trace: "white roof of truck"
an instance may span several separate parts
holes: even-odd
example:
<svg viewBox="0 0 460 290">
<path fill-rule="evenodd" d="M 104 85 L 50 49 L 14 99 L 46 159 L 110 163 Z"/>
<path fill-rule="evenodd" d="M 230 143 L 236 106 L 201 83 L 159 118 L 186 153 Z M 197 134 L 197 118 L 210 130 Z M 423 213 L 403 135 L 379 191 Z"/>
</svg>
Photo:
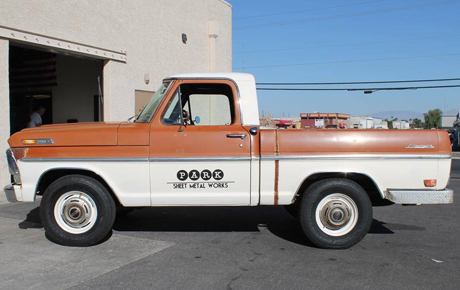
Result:
<svg viewBox="0 0 460 290">
<path fill-rule="evenodd" d="M 230 79 L 235 81 L 250 81 L 255 82 L 255 77 L 251 74 L 244 73 L 230 72 L 226 72 L 222 73 L 199 73 L 179 74 L 173 75 L 168 78 L 175 79 L 193 79 L 195 78 L 200 79 L 204 78 L 208 79 L 210 78 L 225 79 Z"/>
<path fill-rule="evenodd" d="M 172 75 L 166 79 L 227 79 L 233 81 L 237 85 L 239 93 L 239 98 L 240 108 L 241 112 L 242 124 L 246 126 L 255 125 L 259 125 L 259 117 L 257 97 L 255 82 L 254 76 L 250 74 L 244 73 L 226 72 L 228 73 L 200 73 L 180 74 Z"/>
</svg>

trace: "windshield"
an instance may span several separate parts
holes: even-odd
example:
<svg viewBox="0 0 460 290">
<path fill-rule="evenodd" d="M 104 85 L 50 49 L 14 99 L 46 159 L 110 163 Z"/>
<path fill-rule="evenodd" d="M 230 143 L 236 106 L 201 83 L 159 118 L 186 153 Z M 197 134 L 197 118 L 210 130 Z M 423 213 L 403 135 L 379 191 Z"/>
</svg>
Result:
<svg viewBox="0 0 460 290">
<path fill-rule="evenodd" d="M 150 122 L 151 118 L 155 112 L 162 99 L 168 88 L 171 82 L 169 80 L 168 82 L 164 82 L 152 97 L 139 115 L 135 122 L 146 123 Z"/>
</svg>

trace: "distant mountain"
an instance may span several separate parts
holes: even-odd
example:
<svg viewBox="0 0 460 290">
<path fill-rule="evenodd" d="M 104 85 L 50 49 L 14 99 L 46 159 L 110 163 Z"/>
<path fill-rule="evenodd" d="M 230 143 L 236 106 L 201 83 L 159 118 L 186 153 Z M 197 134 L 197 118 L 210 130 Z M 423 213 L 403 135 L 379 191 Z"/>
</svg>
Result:
<svg viewBox="0 0 460 290">
<path fill-rule="evenodd" d="M 407 120 L 417 118 L 423 120 L 423 113 L 418 112 L 414 111 L 404 110 L 396 110 L 394 111 L 385 111 L 374 113 L 372 113 L 368 114 L 368 116 L 385 119 L 386 118 L 391 119 L 391 117 L 398 118 L 398 120 Z"/>
</svg>

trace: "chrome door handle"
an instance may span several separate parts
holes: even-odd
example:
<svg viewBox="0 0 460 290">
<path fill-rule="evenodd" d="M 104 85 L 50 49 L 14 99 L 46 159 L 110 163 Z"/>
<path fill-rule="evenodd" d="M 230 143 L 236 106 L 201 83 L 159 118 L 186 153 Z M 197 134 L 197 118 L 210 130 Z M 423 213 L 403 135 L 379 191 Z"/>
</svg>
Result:
<svg viewBox="0 0 460 290">
<path fill-rule="evenodd" d="M 243 140 L 246 136 L 246 134 L 227 134 L 227 136 L 226 134 L 227 138 L 239 138 Z"/>
</svg>

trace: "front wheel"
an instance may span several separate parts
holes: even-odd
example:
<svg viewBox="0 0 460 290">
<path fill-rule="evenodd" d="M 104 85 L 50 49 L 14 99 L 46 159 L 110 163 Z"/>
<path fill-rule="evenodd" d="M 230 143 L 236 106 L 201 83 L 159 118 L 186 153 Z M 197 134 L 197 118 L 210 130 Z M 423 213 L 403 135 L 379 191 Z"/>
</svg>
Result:
<svg viewBox="0 0 460 290">
<path fill-rule="evenodd" d="M 113 199 L 107 190 L 101 183 L 94 179 L 86 176 L 78 175 L 69 175 L 58 179 L 49 186 L 46 190 L 41 201 L 40 208 L 40 214 L 42 223 L 49 239 L 59 244 L 70 246 L 90 246 L 98 243 L 104 239 L 112 228 L 116 214 L 116 207 Z"/>
<path fill-rule="evenodd" d="M 307 238 L 317 246 L 322 248 L 339 249 L 349 248 L 361 241 L 368 232 L 372 222 L 372 204 L 366 192 L 355 182 L 345 179 L 326 179 L 313 184 L 307 189 L 302 198 L 298 217 L 303 231 Z"/>
</svg>

